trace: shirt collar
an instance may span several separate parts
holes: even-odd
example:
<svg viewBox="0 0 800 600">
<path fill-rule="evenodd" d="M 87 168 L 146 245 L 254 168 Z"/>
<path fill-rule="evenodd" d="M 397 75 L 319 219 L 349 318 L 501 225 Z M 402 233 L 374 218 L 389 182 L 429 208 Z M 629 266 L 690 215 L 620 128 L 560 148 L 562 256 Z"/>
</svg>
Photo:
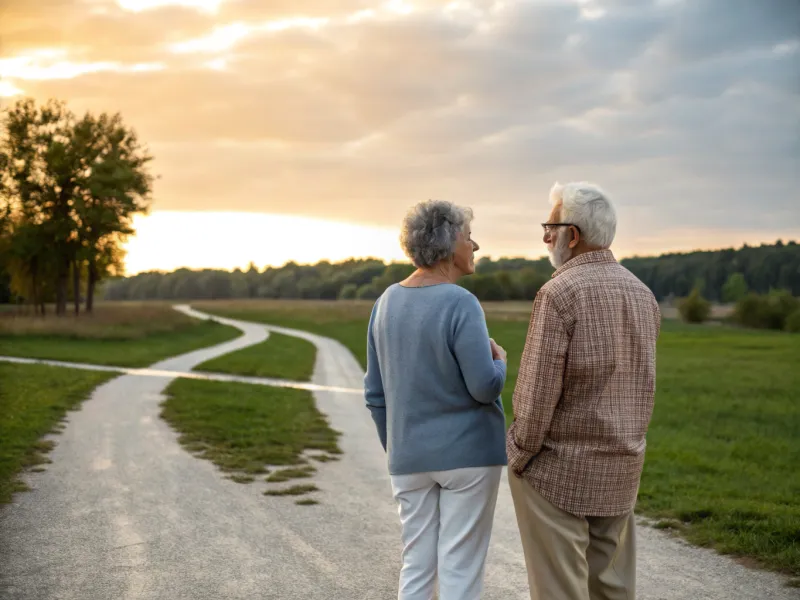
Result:
<svg viewBox="0 0 800 600">
<path fill-rule="evenodd" d="M 568 270 L 575 267 L 588 264 L 605 263 L 605 264 L 617 262 L 611 250 L 605 249 L 601 250 L 591 251 L 582 254 L 568 261 L 552 274 L 552 278 L 556 277 Z"/>
</svg>

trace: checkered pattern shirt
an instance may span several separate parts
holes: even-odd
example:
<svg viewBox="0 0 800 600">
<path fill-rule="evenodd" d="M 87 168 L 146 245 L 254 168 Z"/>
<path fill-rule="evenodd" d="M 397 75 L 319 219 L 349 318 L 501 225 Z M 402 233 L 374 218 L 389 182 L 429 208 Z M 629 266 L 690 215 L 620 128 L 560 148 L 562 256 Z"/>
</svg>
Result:
<svg viewBox="0 0 800 600">
<path fill-rule="evenodd" d="M 537 294 L 513 398 L 514 421 L 506 436 L 510 472 L 526 479 L 543 497 L 561 509 L 578 516 L 608 517 L 626 514 L 635 505 L 644 459 L 647 431 L 654 403 L 656 343 L 660 328 L 660 309 L 650 289 L 617 262 L 609 250 L 581 254 L 561 267 Z"/>
</svg>

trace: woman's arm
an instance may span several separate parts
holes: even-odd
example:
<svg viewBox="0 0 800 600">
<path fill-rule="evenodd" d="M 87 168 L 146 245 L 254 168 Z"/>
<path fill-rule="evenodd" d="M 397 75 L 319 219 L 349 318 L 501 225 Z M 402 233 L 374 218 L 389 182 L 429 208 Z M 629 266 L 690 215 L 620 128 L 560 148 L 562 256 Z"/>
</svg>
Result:
<svg viewBox="0 0 800 600">
<path fill-rule="evenodd" d="M 366 404 L 370 411 L 375 422 L 380 440 L 385 450 L 387 449 L 387 433 L 385 397 L 379 362 L 373 336 L 373 325 L 377 308 L 377 302 L 371 314 L 368 330 L 367 341 L 367 371 L 364 379 L 365 395 Z"/>
<path fill-rule="evenodd" d="M 475 296 L 469 293 L 460 299 L 454 310 L 453 349 L 470 395 L 479 403 L 490 404 L 496 401 L 505 384 L 507 367 L 503 360 L 494 360 L 483 309 Z"/>
</svg>

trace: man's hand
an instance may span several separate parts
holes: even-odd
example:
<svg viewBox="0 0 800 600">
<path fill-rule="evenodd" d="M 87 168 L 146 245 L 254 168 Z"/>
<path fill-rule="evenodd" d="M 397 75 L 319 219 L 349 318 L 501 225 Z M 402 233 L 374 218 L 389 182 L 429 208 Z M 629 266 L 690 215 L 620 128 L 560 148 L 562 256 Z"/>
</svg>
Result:
<svg viewBox="0 0 800 600">
<path fill-rule="evenodd" d="M 503 347 L 496 343 L 494 339 L 490 338 L 490 344 L 492 352 L 492 356 L 493 360 L 500 360 L 507 364 L 507 353 Z"/>
</svg>

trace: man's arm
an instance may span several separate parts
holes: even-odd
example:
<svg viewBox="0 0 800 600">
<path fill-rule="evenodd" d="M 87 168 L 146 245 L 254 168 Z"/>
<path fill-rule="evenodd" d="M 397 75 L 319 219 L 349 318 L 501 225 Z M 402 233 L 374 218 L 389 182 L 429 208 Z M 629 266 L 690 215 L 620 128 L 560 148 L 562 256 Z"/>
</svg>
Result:
<svg viewBox="0 0 800 600">
<path fill-rule="evenodd" d="M 543 288 L 536 298 L 513 397 L 514 421 L 508 432 L 507 444 L 509 468 L 515 474 L 520 475 L 531 459 L 540 452 L 545 437 L 549 429 L 553 414 L 562 394 L 564 372 L 570 337 L 564 322 L 547 290 Z"/>
</svg>

